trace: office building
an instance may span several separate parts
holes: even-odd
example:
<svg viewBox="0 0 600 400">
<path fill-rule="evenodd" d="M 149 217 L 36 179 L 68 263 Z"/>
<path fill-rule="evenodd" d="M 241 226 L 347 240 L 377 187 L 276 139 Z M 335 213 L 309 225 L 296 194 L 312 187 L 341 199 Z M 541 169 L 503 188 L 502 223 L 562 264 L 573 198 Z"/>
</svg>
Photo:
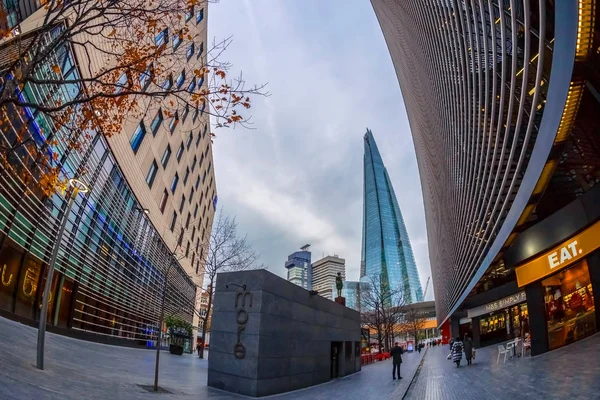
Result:
<svg viewBox="0 0 600 400">
<path fill-rule="evenodd" d="M 312 290 L 312 279 L 311 256 L 311 252 L 309 251 L 310 245 L 307 244 L 302 247 L 300 251 L 295 252 L 291 254 L 285 264 L 285 268 L 287 269 L 287 280 L 308 290 Z"/>
<path fill-rule="evenodd" d="M 361 281 L 372 282 L 378 281 L 383 290 L 401 291 L 404 301 L 409 303 L 422 301 L 422 290 L 411 246 L 400 209 L 389 177 L 371 131 L 368 128 L 364 138 L 364 184 L 363 217 L 362 252 L 361 265 Z"/>
<path fill-rule="evenodd" d="M 333 301 L 337 295 L 337 291 L 332 292 L 331 287 L 335 285 L 336 279 L 338 272 L 341 273 L 342 279 L 345 280 L 345 260 L 335 255 L 331 256 L 327 256 L 317 261 L 312 264 L 312 289 L 318 292 L 318 294 Z"/>
<path fill-rule="evenodd" d="M 76 197 L 60 247 L 50 298 L 48 322 L 52 330 L 88 339 L 135 345 L 155 345 L 161 301 L 167 271 L 166 315 L 177 314 L 197 326 L 200 297 L 196 289 L 203 281 L 202 264 L 216 206 L 216 191 L 208 115 L 202 110 L 188 112 L 182 109 L 172 117 L 162 116 L 160 108 L 139 101 L 139 107 L 146 111 L 140 119 L 129 117 L 120 134 L 107 138 L 99 129 L 87 131 L 90 138 L 79 147 L 70 147 L 50 117 L 42 112 L 6 107 L 0 111 L 9 115 L 0 128 L 0 142 L 9 144 L 16 131 L 27 125 L 27 133 L 39 144 L 47 138 L 57 139 L 49 151 L 54 152 L 65 178 L 79 177 L 91 190 Z M 45 274 L 66 201 L 62 192 L 47 198 L 29 190 L 21 178 L 3 165 L 0 169 L 0 263 L 3 279 L 0 288 L 0 314 L 32 324 L 38 319 Z M 198 6 L 185 21 L 190 36 L 167 35 L 167 26 L 158 34 L 164 44 L 182 49 L 182 58 L 176 60 L 183 70 L 205 61 L 204 45 L 207 35 L 206 9 Z M 47 57 L 48 62 L 40 67 L 46 73 L 55 73 L 57 80 L 77 80 L 102 68 L 101 54 L 88 47 L 94 63 L 79 65 L 78 60 L 85 60 L 83 49 L 64 44 Z M 1 26 L 19 24 L 19 38 L 27 39 L 46 11 L 37 1 L 12 2 L 7 19 L 0 21 Z M 66 102 L 75 99 L 83 89 L 81 84 L 45 85 L 43 89 L 24 86 L 23 95 L 31 104 L 45 104 L 49 101 Z M 4 78 L 9 77 L 13 42 L 5 41 L 0 48 L 0 72 Z M 66 26 L 60 21 L 50 32 L 57 36 Z M 195 87 L 203 84 L 189 73 L 180 86 L 193 79 Z M 25 154 L 20 156 L 20 162 L 28 162 Z M 37 11 L 26 8 L 32 5 L 37 6 Z M 148 40 L 156 42 L 157 38 L 148 36 Z"/>
<path fill-rule="evenodd" d="M 584 338 L 600 329 L 599 303 L 600 277 L 600 227 L 600 134 L 600 71 L 600 34 L 596 1 L 494 0 L 483 2 L 402 2 L 391 0 L 372 0 L 399 79 L 414 140 L 424 197 L 438 324 L 448 326 L 453 336 L 471 331 L 476 347 L 530 335 L 532 354 L 539 354 Z"/>
</svg>

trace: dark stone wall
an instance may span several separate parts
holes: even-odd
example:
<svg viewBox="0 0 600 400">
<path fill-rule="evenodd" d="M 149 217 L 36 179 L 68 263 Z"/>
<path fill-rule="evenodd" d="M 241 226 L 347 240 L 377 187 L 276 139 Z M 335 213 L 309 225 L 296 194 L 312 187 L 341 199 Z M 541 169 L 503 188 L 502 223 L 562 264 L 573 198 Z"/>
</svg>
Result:
<svg viewBox="0 0 600 400">
<path fill-rule="evenodd" d="M 356 342 L 360 342 L 360 313 L 316 295 L 311 296 L 309 292 L 265 270 L 256 270 L 219 274 L 217 279 L 212 320 L 209 358 L 208 385 L 220 389 L 252 396 L 264 396 L 302 388 L 325 382 L 331 379 L 331 352 L 332 342 L 340 342 L 338 377 L 360 371 L 360 357 L 356 352 Z M 239 287 L 228 283 L 247 286 L 245 291 Z M 246 293 L 245 302 L 242 308 L 242 293 Z M 238 347 L 238 333 L 241 328 Z"/>
</svg>

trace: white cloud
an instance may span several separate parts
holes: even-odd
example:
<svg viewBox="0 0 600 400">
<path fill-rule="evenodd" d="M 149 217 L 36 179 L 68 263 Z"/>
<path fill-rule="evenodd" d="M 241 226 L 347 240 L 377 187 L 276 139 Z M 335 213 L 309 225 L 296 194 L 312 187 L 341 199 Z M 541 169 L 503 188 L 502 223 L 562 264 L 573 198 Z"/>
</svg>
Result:
<svg viewBox="0 0 600 400">
<path fill-rule="evenodd" d="M 284 275 L 283 265 L 288 255 L 306 243 L 312 244 L 313 258 L 335 253 L 347 259 L 347 274 L 350 279 L 358 279 L 361 254 L 363 134 L 367 126 L 372 129 L 394 185 L 413 247 L 423 286 L 429 274 L 429 268 L 422 201 L 413 146 L 397 80 L 382 34 L 369 3 L 361 1 L 348 8 L 346 0 L 246 0 L 243 4 L 235 0 L 222 0 L 209 9 L 209 34 L 221 38 L 234 34 L 234 41 L 225 56 L 237 68 L 243 69 L 245 78 L 252 83 L 268 82 L 272 97 L 255 99 L 252 109 L 255 130 L 218 130 L 214 146 L 217 183 L 220 203 L 228 213 L 237 215 L 241 232 L 247 232 L 272 272 Z"/>
</svg>

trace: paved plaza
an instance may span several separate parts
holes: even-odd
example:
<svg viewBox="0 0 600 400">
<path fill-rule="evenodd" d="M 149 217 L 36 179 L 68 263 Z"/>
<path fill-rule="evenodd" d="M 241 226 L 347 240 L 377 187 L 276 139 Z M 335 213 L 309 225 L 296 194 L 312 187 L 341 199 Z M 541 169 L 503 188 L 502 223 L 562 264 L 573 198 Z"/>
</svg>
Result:
<svg viewBox="0 0 600 400">
<path fill-rule="evenodd" d="M 421 400 L 459 400 L 483 399 L 492 400 L 521 399 L 600 399 L 600 335 L 596 335 L 580 342 L 534 358 L 515 359 L 496 365 L 496 348 L 492 346 L 478 350 L 476 362 L 471 366 L 462 365 L 459 369 L 447 359 L 448 346 L 428 348 L 426 352 L 405 354 L 402 372 L 404 379 L 393 381 L 391 377 L 391 360 L 364 366 L 362 372 L 321 385 L 281 395 L 267 397 L 284 400 L 327 400 L 341 398 L 345 400 L 396 400 L 400 399 Z M 146 392 L 138 385 L 152 385 L 155 352 L 143 349 L 133 349 L 87 342 L 47 333 L 45 371 L 36 370 L 35 363 L 37 330 L 0 317 L 0 400 L 45 399 L 55 400 L 72 399 L 206 399 L 238 399 L 247 398 L 206 387 L 207 362 L 194 355 L 175 356 L 165 352 L 161 353 L 160 386 L 171 393 L 157 394 Z"/>
<path fill-rule="evenodd" d="M 491 346 L 477 350 L 477 359 L 472 366 L 467 366 L 464 357 L 460 368 L 445 358 L 449 352 L 449 346 L 428 348 L 422 365 L 410 389 L 405 398 L 412 400 L 445 400 L 449 399 L 472 400 L 484 399 L 488 400 L 555 399 L 583 400 L 600 399 L 600 333 L 573 344 L 536 357 L 515 358 L 503 364 L 503 358 L 497 366 L 497 346 Z"/>
<path fill-rule="evenodd" d="M 168 394 L 156 394 L 145 391 L 138 385 L 153 385 L 155 352 L 143 349 L 133 349 L 88 342 L 48 333 L 46 339 L 45 371 L 41 371 L 35 368 L 37 330 L 0 317 L 0 400 L 42 399 L 61 400 L 68 399 L 113 400 L 128 399 L 241 399 L 246 397 L 223 392 L 206 386 L 207 374 L 207 360 L 201 360 L 195 355 L 174 356 L 165 351 L 161 352 L 160 386 L 172 393 Z M 402 374 L 406 379 L 393 381 L 391 360 L 380 362 L 364 367 L 362 372 L 324 384 L 286 394 L 267 397 L 285 400 L 307 399 L 316 400 L 328 400 L 342 397 L 346 400 L 362 400 L 401 399 L 410 384 L 410 378 L 414 376 L 423 354 L 413 353 L 404 355 Z"/>
</svg>

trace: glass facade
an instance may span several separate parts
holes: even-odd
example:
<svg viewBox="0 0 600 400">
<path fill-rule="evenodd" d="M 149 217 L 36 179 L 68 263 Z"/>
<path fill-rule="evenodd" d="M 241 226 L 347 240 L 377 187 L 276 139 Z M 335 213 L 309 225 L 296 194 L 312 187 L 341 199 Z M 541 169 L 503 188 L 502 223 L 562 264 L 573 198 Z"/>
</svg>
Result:
<svg viewBox="0 0 600 400">
<path fill-rule="evenodd" d="M 422 290 L 410 242 L 392 185 L 371 131 L 367 130 L 364 139 L 365 152 L 364 159 L 364 189 L 361 281 L 370 281 L 375 280 L 380 282 L 382 288 L 389 287 L 392 291 L 401 290 L 406 303 L 423 302 Z"/>
<path fill-rule="evenodd" d="M 285 266 L 288 271 L 287 280 L 310 291 L 312 288 L 312 279 L 311 256 L 311 252 L 303 250 L 291 254 L 285 264 Z"/>
<path fill-rule="evenodd" d="M 14 140 L 14 133 L 24 126 L 36 142 L 52 141 L 52 150 L 65 178 L 80 177 L 92 190 L 78 194 L 71 210 L 59 250 L 50 298 L 48 322 L 54 326 L 136 341 L 149 345 L 156 338 L 158 317 L 166 272 L 171 264 L 166 297 L 166 313 L 179 315 L 191 323 L 195 302 L 196 286 L 177 261 L 140 206 L 101 133 L 88 130 L 89 138 L 74 148 L 66 144 L 64 135 L 47 116 L 32 109 L 19 110 L 8 108 L 2 111 L 9 115 L 0 125 L 0 140 L 4 145 Z M 61 193 L 48 197 L 33 191 L 11 170 L 2 165 L 0 171 L 0 309 L 33 320 L 38 319 L 45 272 L 66 205 L 66 198 Z M 76 97 L 81 89 L 76 85 L 29 85 L 24 88 L 23 95 L 28 102 L 35 103 L 48 98 L 65 101 Z M 79 74 L 69 47 L 65 45 L 49 56 L 47 64 L 35 73 L 58 74 L 57 78 L 77 79 Z M 25 151 L 9 161 L 26 165 L 33 156 Z M 56 72 L 52 65 L 61 66 Z"/>
</svg>

